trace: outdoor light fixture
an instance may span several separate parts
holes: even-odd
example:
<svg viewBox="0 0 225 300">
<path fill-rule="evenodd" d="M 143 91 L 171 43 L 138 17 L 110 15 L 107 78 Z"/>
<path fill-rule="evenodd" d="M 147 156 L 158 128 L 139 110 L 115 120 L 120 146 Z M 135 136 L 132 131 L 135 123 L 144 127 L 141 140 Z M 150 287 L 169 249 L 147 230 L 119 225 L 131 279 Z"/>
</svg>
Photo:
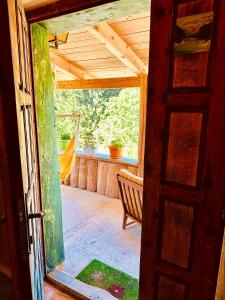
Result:
<svg viewBox="0 0 225 300">
<path fill-rule="evenodd" d="M 56 35 L 53 35 L 49 34 L 48 36 L 48 40 L 49 46 L 53 48 L 58 49 L 58 46 L 66 43 L 68 38 L 69 33 L 67 33 L 69 32 L 60 34 Z"/>
</svg>

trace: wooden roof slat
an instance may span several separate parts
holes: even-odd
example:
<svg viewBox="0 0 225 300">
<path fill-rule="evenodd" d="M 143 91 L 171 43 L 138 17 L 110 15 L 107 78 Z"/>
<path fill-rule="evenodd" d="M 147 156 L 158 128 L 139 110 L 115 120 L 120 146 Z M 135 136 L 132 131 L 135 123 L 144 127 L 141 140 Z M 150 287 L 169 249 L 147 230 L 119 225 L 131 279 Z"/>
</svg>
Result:
<svg viewBox="0 0 225 300">
<path fill-rule="evenodd" d="M 94 60 L 102 59 L 106 59 L 115 57 L 106 49 L 101 49 L 103 48 L 96 50 L 92 51 L 80 52 L 74 52 L 70 50 L 69 51 L 65 50 L 64 51 L 60 51 L 61 53 L 67 56 L 72 60 L 77 61 L 87 60 L 91 60 L 96 59 Z"/>
<path fill-rule="evenodd" d="M 120 19 L 109 20 L 108 23 L 110 24 L 119 23 L 117 24 L 121 23 L 128 22 L 135 20 L 142 19 L 146 17 L 150 17 L 150 11 L 145 11 L 147 12 L 143 12 L 135 15 L 131 15 L 124 17 Z"/>
<path fill-rule="evenodd" d="M 73 75 L 79 79 L 92 78 L 93 78 L 91 75 L 87 73 L 83 70 L 79 68 L 70 62 L 68 61 L 64 58 L 60 56 L 55 54 L 56 53 L 51 52 L 51 57 L 52 61 L 55 65 L 63 70 L 68 73 Z"/>
<path fill-rule="evenodd" d="M 93 75 L 97 77 L 95 78 L 111 78 L 126 77 L 130 77 L 134 76 L 134 73 L 128 69 L 126 68 L 122 69 L 110 69 L 112 70 L 107 69 L 97 70 L 93 71 Z"/>
<path fill-rule="evenodd" d="M 115 54 L 109 46 L 106 46 L 106 41 L 99 38 L 90 31 L 90 27 L 86 27 L 70 31 L 67 43 L 59 46 L 58 50 L 54 50 L 54 53 L 67 61 L 67 63 L 71 64 L 79 68 L 88 75 L 84 75 L 85 79 L 90 78 L 89 75 L 95 78 L 105 78 L 128 77 L 136 76 L 141 74 L 140 68 L 143 68 L 147 73 L 149 50 L 149 37 L 150 39 L 149 27 L 150 19 L 149 12 L 137 15 L 125 17 L 120 19 L 107 21 L 106 26 L 110 27 L 110 32 L 113 31 L 113 38 L 116 38 L 115 46 L 117 47 L 116 51 L 118 51 L 118 36 L 124 46 L 121 54 L 121 46 L 119 43 L 119 53 Z M 70 80 L 71 76 L 62 70 L 62 72 L 57 72 L 56 75 L 57 80 Z M 101 26 L 101 22 L 95 26 Z M 128 52 L 126 48 L 130 48 Z M 108 34 L 109 38 L 112 35 Z M 129 53 L 131 49 L 132 54 Z"/>
<path fill-rule="evenodd" d="M 104 45 L 103 43 L 99 42 L 100 41 L 94 38 L 91 39 L 85 40 L 80 39 L 79 41 L 72 41 L 68 40 L 66 44 L 61 45 L 60 48 L 63 49 L 71 47 L 78 48 L 83 46 L 87 47 L 92 46 Z"/>
<path fill-rule="evenodd" d="M 127 22 L 120 22 L 112 23 L 108 22 L 112 28 L 116 31 L 119 31 L 124 34 L 129 34 L 144 31 L 149 31 L 150 27 L 150 17 L 146 17 L 146 18 L 135 20 L 135 19 L 131 21 Z"/>
<path fill-rule="evenodd" d="M 103 59 L 95 59 L 76 61 L 78 64 L 83 66 L 85 70 L 86 69 L 101 68 L 113 68 L 124 67 L 124 64 L 119 60 L 115 57 L 111 58 Z"/>
<path fill-rule="evenodd" d="M 57 79 L 58 80 L 71 80 L 78 79 L 75 76 L 56 66 L 55 67 L 55 71 L 54 69 L 55 76 Z"/>
<path fill-rule="evenodd" d="M 137 75 L 141 74 L 145 74 L 147 73 L 147 69 L 143 62 L 141 60 L 135 53 L 122 39 L 110 26 L 107 22 L 103 22 L 90 27 L 89 26 L 89 31 L 100 40 L 100 41 L 104 43 L 108 50 L 109 50 L 121 61 L 130 69 Z"/>
<path fill-rule="evenodd" d="M 109 51 L 106 53 L 110 53 L 109 50 L 104 47 L 103 44 L 101 45 L 102 44 L 95 46 L 89 46 L 79 47 L 73 48 L 75 47 L 70 47 L 62 49 L 60 45 L 59 48 L 59 52 L 67 54 L 65 53 L 71 54 L 69 53 L 74 53 L 74 55 L 79 54 L 84 54 L 84 55 L 90 52 L 95 52 L 96 54 L 100 52 L 98 51 Z M 143 42 L 141 43 L 136 43 L 128 44 L 135 52 L 139 50 L 145 50 L 149 51 L 149 46 L 148 42 Z"/>
</svg>

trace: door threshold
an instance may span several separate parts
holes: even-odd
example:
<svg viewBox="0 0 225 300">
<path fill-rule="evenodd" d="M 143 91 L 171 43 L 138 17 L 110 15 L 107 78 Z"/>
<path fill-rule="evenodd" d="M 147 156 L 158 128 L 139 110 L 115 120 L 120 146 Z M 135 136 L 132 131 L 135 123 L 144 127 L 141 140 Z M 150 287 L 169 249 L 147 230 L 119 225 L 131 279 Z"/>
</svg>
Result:
<svg viewBox="0 0 225 300">
<path fill-rule="evenodd" d="M 57 299 L 58 300 L 71 300 L 75 299 L 77 300 L 79 298 L 75 298 L 64 291 L 57 287 L 46 279 L 45 281 L 44 279 L 44 299 L 47 300 Z"/>
<path fill-rule="evenodd" d="M 61 270 L 55 270 L 47 274 L 46 281 L 50 283 L 54 286 L 68 295 L 78 300 L 118 300 L 110 294 L 110 293 L 103 289 L 89 285 L 86 284 L 78 280 L 65 272 Z"/>
</svg>

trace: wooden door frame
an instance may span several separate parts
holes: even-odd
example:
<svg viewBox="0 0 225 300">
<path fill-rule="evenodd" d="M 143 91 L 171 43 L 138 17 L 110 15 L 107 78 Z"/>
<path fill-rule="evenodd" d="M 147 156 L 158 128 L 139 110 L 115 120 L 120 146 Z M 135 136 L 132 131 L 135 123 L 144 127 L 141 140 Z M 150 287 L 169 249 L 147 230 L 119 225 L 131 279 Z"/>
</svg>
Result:
<svg viewBox="0 0 225 300">
<path fill-rule="evenodd" d="M 78 2 L 71 0 L 60 0 L 60 1 L 50 4 L 31 10 L 29 10 L 26 14 L 27 21 L 29 26 L 29 33 L 30 45 L 32 45 L 31 26 L 35 23 L 49 19 L 69 14 L 75 12 L 114 2 L 119 0 L 81 0 Z M 43 219 L 42 222 L 42 234 L 43 254 L 43 258 L 44 272 L 45 280 L 57 288 L 72 296 L 75 296 L 79 299 L 86 299 L 86 297 L 81 295 L 75 291 L 67 287 L 63 284 L 49 277 L 46 271 L 46 263 L 45 265 L 46 258 L 44 240 Z M 30 53 L 32 89 L 32 95 L 34 103 L 34 107 L 35 113 L 36 111 L 36 101 L 34 84 L 32 52 L 32 48 L 30 48 Z M 36 113 L 34 115 L 37 150 L 39 154 L 38 134 L 37 121 L 37 117 Z M 40 159 L 38 154 L 38 179 L 41 183 L 40 164 Z M 39 188 L 40 202 L 42 207 L 42 197 L 41 184 L 39 184 Z"/>
<path fill-rule="evenodd" d="M 65 15 L 71 13 L 106 4 L 118 1 L 119 0 L 81 0 L 78 2 L 70 0 L 60 0 L 60 1 L 50 4 L 31 10 L 29 10 L 26 14 L 27 21 L 30 26 L 28 27 L 30 28 L 32 24 L 49 19 Z M 73 292 L 65 286 L 62 286 L 62 284 L 58 283 L 47 276 L 45 264 L 45 251 L 43 251 L 44 269 L 45 279 L 55 286 L 74 296 L 76 296 L 79 298 L 80 294 L 76 294 L 76 291 Z M 34 104 L 34 108 L 36 105 L 34 87 L 33 72 L 32 73 L 33 94 Z M 144 135 L 142 132 L 143 136 L 141 140 L 142 144 L 141 146 L 142 150 L 142 155 L 144 155 Z M 38 174 L 40 182 L 40 161 L 38 161 L 39 167 L 39 172 Z M 147 80 L 141 80 L 146 82 L 144 86 L 147 88 L 148 75 L 147 76 Z M 37 119 L 35 115 L 36 132 L 37 134 Z M 31 42 L 31 30 L 29 30 L 30 40 Z M 141 162 L 142 160 L 142 166 L 144 163 L 144 159 L 142 156 Z M 33 64 L 31 58 L 32 67 L 31 67 L 33 71 Z M 141 127 L 145 128 L 145 123 Z M 44 248 L 44 238 L 43 240 L 43 250 Z M 30 52 L 32 58 L 32 49 Z M 37 143 L 37 150 L 38 148 L 38 141 Z M 42 232 L 43 230 L 43 223 L 42 225 Z M 142 113 L 144 116 L 146 114 Z M 147 90 L 146 93 L 147 96 Z M 144 98 L 144 96 L 141 97 Z M 41 196 L 41 190 L 40 193 Z"/>
<path fill-rule="evenodd" d="M 80 0 L 79 3 L 75 1 L 69 0 L 60 0 L 60 1 L 31 10 L 30 11 L 26 13 L 28 23 L 31 24 L 40 21 L 55 17 L 60 16 L 81 10 L 86 9 L 100 5 L 113 2 L 116 0 Z M 147 210 L 144 210 L 143 213 L 144 220 L 147 219 Z M 150 166 L 146 164 L 147 170 L 148 168 L 147 172 L 151 172 L 151 166 Z M 143 239 L 143 243 L 148 243 L 148 239 Z M 149 99 L 151 90 L 149 91 L 147 100 L 148 99 Z M 147 196 L 144 196 L 145 202 L 147 201 Z M 149 74 L 148 76 L 148 83 L 149 81 Z M 142 257 L 142 262 L 144 259 L 144 257 Z M 148 208 L 147 204 L 145 207 Z M 35 95 L 34 94 L 34 99 L 35 99 Z M 35 104 L 35 100 L 34 101 Z M 143 238 L 143 234 L 142 237 Z"/>
<path fill-rule="evenodd" d="M 164 67 L 164 72 L 170 76 L 169 71 L 171 66 L 170 55 L 172 51 L 171 38 L 173 35 L 171 24 L 172 16 L 171 1 L 165 0 L 160 1 L 152 0 L 151 37 L 151 46 L 152 55 L 150 58 L 148 89 L 148 98 L 147 115 L 147 120 L 151 120 L 147 123 L 146 134 L 145 167 L 144 193 L 142 249 L 141 260 L 140 295 L 141 299 L 157 299 L 157 289 L 152 289 L 159 284 L 159 277 L 152 271 L 155 267 L 160 274 L 160 267 L 156 268 L 155 266 L 160 259 L 160 255 L 158 251 L 161 242 L 158 236 L 162 231 L 162 220 L 160 220 L 162 212 L 160 202 L 163 197 L 169 198 L 168 193 L 172 191 L 170 194 L 172 199 L 182 199 L 182 195 L 183 191 L 178 189 L 173 193 L 170 184 L 163 186 L 164 181 L 162 161 L 162 157 L 165 153 L 166 146 L 163 142 L 167 141 L 166 127 L 164 113 L 164 105 L 167 112 L 172 108 L 179 106 L 182 112 L 181 107 L 185 108 L 185 94 L 183 95 L 178 91 L 171 92 L 168 88 L 168 79 L 163 78 L 163 84 L 157 86 L 156 82 L 161 74 L 157 69 Z M 213 201 L 213 194 L 219 194 L 220 199 L 224 198 L 224 181 L 222 170 L 225 165 L 224 152 L 225 147 L 224 138 L 224 130 L 219 132 L 215 129 L 221 128 L 225 129 L 225 124 L 221 117 L 222 111 L 224 108 L 223 102 L 225 93 L 224 87 L 219 80 L 216 82 L 215 78 L 224 78 L 225 71 L 224 54 L 222 45 L 224 45 L 225 33 L 223 29 L 225 22 L 225 2 L 215 1 L 216 18 L 214 24 L 214 33 L 212 45 L 212 62 L 209 68 L 210 81 L 211 83 L 205 93 L 198 97 L 197 101 L 193 105 L 196 112 L 200 106 L 206 110 L 211 96 L 211 122 L 215 122 L 207 131 L 207 137 L 215 137 L 214 141 L 220 142 L 220 149 L 216 151 L 218 159 L 220 157 L 220 166 L 218 169 L 218 162 L 215 158 L 216 154 L 209 156 L 213 153 L 214 143 L 206 144 L 204 156 L 208 159 L 202 167 L 202 176 L 201 185 L 204 186 L 204 191 L 206 199 L 205 206 L 209 206 L 209 197 Z M 209 219 L 213 220 L 212 216 L 220 222 L 220 226 L 211 225 L 207 219 L 206 214 L 201 211 L 201 221 L 206 224 L 205 228 L 198 228 L 201 242 L 201 250 L 195 258 L 202 265 L 202 261 L 199 256 L 203 256 L 205 260 L 208 264 L 212 275 L 208 281 L 212 286 L 209 297 L 214 298 L 214 293 L 215 283 L 218 279 L 218 272 L 224 228 L 224 222 L 221 217 L 222 213 L 221 203 L 215 204 L 212 210 Z M 215 249 L 216 255 L 210 259 L 209 252 L 205 254 L 204 247 L 207 243 L 206 235 L 217 236 L 218 238 L 215 243 L 209 245 Z M 203 274 L 198 272 L 194 282 L 195 291 L 199 287 L 198 283 L 202 281 Z M 189 93 L 188 97 L 194 99 L 197 93 L 202 91 L 202 87 L 198 89 L 194 89 Z M 176 94 L 180 96 L 180 102 L 175 103 L 175 99 Z M 162 115 L 160 120 L 154 112 L 157 110 Z M 205 294 L 202 285 L 199 289 L 199 294 Z M 186 193 L 193 193 L 193 188 L 187 188 Z M 220 114 L 217 125 L 214 117 Z M 177 273 L 174 271 L 171 277 L 177 278 Z M 185 2 L 182 0 L 175 1 L 179 3 Z M 184 87 L 182 91 L 188 91 Z M 167 265 L 166 262 L 164 265 L 166 270 Z M 167 34 L 171 29 L 170 36 Z M 162 85 L 165 89 L 161 91 Z M 165 33 L 162 28 L 166 28 Z M 219 112 L 219 107 L 221 107 L 221 112 Z M 161 39 L 157 38 L 160 34 Z M 155 140 L 156 144 L 151 143 Z M 171 9 L 171 15 L 168 13 Z M 218 64 L 221 60 L 221 66 Z M 160 233 L 157 232 L 160 227 Z M 186 300 L 187 294 L 184 295 Z"/>
<path fill-rule="evenodd" d="M 27 21 L 31 24 L 53 18 L 80 11 L 83 10 L 110 3 L 118 1 L 119 0 L 81 0 L 77 1 L 71 0 L 59 0 L 61 1 L 54 2 L 50 4 L 44 5 L 40 7 L 33 9 L 29 10 L 26 14 Z"/>
<path fill-rule="evenodd" d="M 0 68 L 1 72 L 0 89 L 0 135 L 1 139 L 0 148 L 0 164 L 2 175 L 2 185 L 6 216 L 6 226 L 8 238 L 14 294 L 15 300 L 32 299 L 32 292 L 29 286 L 31 287 L 31 282 L 29 264 L 29 253 L 26 249 L 27 243 L 27 237 L 21 236 L 20 231 L 26 232 L 26 226 L 24 222 L 25 218 L 22 206 L 24 202 L 24 193 L 22 177 L 22 170 L 20 152 L 20 147 L 18 129 L 17 114 L 16 97 L 14 75 L 14 69 L 12 55 L 12 50 L 10 26 L 10 12 L 7 0 L 0 1 L 0 25 L 2 29 L 1 36 L 5 46 L 0 47 Z"/>
</svg>

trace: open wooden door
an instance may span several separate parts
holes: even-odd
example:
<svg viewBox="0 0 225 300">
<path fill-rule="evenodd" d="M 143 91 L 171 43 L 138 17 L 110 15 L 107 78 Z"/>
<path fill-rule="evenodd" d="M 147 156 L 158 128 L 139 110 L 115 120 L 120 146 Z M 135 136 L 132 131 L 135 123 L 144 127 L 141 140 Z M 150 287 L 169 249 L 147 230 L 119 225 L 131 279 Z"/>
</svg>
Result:
<svg viewBox="0 0 225 300">
<path fill-rule="evenodd" d="M 195 299 L 214 300 L 223 234 L 225 212 L 225 99 L 225 1 L 199 0 L 152 0 L 151 21 L 151 38 L 147 122 L 145 164 L 144 210 L 140 284 L 140 300 L 174 300 Z"/>
<path fill-rule="evenodd" d="M 42 249 L 41 220 L 43 214 L 41 211 L 39 189 L 39 183 L 37 173 L 37 160 L 35 120 L 33 104 L 32 89 L 31 71 L 28 27 L 22 5 L 19 1 L 9 0 L 3 0 L 0 5 L 1 15 L 1 35 L 4 41 L 4 45 L 2 45 L 0 51 L 1 61 L 0 65 L 1 83 L 0 87 L 5 139 L 5 155 L 2 159 L 8 162 L 7 166 L 8 170 L 3 170 L 7 176 L 3 177 L 3 189 L 5 189 L 5 195 L 10 195 L 11 207 L 13 211 L 13 220 L 6 219 L 6 223 L 10 222 L 14 223 L 16 246 L 16 251 L 18 268 L 14 275 L 17 280 L 17 289 L 14 294 L 14 299 L 34 299 L 39 300 L 43 299 L 43 268 Z M 10 203 L 6 201 L 5 206 L 9 207 Z"/>
</svg>

